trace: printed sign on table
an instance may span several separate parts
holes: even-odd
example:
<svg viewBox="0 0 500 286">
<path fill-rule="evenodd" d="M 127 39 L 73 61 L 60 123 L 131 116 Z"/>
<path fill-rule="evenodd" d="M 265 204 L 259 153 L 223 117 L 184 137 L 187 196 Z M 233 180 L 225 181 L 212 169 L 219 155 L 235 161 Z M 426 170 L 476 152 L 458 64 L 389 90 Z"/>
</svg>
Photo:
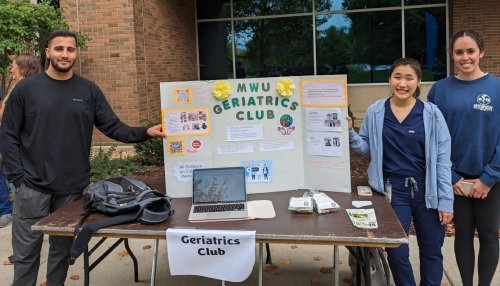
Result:
<svg viewBox="0 0 500 286">
<path fill-rule="evenodd" d="M 182 229 L 170 228 L 166 230 L 168 261 L 171 275 L 195 275 L 233 282 L 241 282 L 248 278 L 253 269 L 255 261 L 255 231 L 202 230 L 196 229 Z"/>
</svg>

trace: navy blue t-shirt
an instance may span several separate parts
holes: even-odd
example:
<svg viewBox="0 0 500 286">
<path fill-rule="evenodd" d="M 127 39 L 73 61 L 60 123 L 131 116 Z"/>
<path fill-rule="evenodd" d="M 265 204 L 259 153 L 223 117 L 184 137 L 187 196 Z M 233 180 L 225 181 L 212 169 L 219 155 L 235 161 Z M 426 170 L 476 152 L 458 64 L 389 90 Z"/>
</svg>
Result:
<svg viewBox="0 0 500 286">
<path fill-rule="evenodd" d="M 400 123 L 395 116 L 390 106 L 390 98 L 385 103 L 385 111 L 383 131 L 383 167 L 384 177 L 395 178 L 399 178 L 403 179 L 407 177 L 421 178 L 425 178 L 425 134 L 423 118 L 424 103 L 417 99 L 416 103 L 406 118 Z"/>
</svg>

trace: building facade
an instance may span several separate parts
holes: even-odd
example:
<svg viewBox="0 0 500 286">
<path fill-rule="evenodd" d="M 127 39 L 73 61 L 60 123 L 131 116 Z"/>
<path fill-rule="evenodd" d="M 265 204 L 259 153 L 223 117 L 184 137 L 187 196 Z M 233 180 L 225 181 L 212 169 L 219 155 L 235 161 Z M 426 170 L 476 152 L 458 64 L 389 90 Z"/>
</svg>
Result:
<svg viewBox="0 0 500 286">
<path fill-rule="evenodd" d="M 88 46 L 80 52 L 79 73 L 96 82 L 103 90 L 118 116 L 130 125 L 146 124 L 142 120 L 159 121 L 160 97 L 159 83 L 165 81 L 209 80 L 236 77 L 237 68 L 245 67 L 247 77 L 346 73 L 348 77 L 348 91 L 351 108 L 357 117 L 362 117 L 367 106 L 376 99 L 387 95 L 387 68 L 395 58 L 404 56 L 418 58 L 426 72 L 422 89 L 424 97 L 434 80 L 453 73 L 448 51 L 448 39 L 454 32 L 464 29 L 479 30 L 486 42 L 486 55 L 482 62 L 483 70 L 500 76 L 500 8 L 497 0 L 462 1 L 452 0 L 421 1 L 417 0 L 363 1 L 319 0 L 113 0 L 106 1 L 72 0 L 60 0 L 59 4 L 72 29 L 81 31 L 91 37 Z M 95 145 L 106 145 L 113 142 L 96 131 L 94 138 Z"/>
</svg>

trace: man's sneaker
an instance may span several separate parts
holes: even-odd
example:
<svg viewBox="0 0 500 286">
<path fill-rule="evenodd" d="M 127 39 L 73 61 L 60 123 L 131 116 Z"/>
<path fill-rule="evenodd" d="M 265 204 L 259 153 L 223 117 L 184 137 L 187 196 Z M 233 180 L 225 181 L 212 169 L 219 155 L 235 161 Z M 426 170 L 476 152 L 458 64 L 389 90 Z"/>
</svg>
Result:
<svg viewBox="0 0 500 286">
<path fill-rule="evenodd" d="M 6 226 L 10 225 L 10 224 L 12 220 L 12 214 L 5 214 L 0 216 L 0 228 L 6 227 Z"/>
</svg>

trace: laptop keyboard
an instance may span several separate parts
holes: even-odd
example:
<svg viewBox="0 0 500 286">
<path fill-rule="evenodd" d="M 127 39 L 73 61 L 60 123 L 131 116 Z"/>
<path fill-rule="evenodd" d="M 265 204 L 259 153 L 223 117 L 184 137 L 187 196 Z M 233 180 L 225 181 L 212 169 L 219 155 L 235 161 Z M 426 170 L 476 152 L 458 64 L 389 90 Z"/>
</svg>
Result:
<svg viewBox="0 0 500 286">
<path fill-rule="evenodd" d="M 231 204 L 211 205 L 202 205 L 194 206 L 194 213 L 213 212 L 237 211 L 245 210 L 244 209 L 244 204 L 242 203 L 234 203 L 236 204 Z"/>
</svg>

